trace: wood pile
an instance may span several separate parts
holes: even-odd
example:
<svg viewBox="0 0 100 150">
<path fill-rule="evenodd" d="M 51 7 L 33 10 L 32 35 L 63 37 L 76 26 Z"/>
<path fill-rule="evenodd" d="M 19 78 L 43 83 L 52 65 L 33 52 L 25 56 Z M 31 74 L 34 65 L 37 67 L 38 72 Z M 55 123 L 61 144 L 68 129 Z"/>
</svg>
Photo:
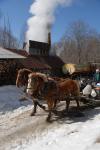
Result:
<svg viewBox="0 0 100 150">
<path fill-rule="evenodd" d="M 20 68 L 17 61 L 15 60 L 10 60 L 4 59 L 6 60 L 0 60 L 0 85 L 2 85 L 15 84 L 17 72 L 17 69 Z"/>
</svg>

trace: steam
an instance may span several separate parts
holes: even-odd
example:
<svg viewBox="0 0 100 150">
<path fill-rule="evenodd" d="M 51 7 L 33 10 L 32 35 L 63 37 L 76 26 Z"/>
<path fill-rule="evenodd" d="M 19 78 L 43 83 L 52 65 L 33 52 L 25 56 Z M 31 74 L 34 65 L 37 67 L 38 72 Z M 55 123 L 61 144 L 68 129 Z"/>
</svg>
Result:
<svg viewBox="0 0 100 150">
<path fill-rule="evenodd" d="M 27 22 L 28 26 L 28 29 L 26 33 L 26 41 L 28 42 L 29 40 L 33 40 L 43 42 L 47 42 L 47 37 L 49 32 L 50 32 L 53 22 L 54 24 L 55 18 L 54 14 L 56 9 L 59 5 L 64 5 L 69 6 L 73 0 L 35 0 L 35 1 L 33 0 L 33 3 L 30 8 L 30 12 L 32 15 L 33 16 L 29 18 Z"/>
</svg>

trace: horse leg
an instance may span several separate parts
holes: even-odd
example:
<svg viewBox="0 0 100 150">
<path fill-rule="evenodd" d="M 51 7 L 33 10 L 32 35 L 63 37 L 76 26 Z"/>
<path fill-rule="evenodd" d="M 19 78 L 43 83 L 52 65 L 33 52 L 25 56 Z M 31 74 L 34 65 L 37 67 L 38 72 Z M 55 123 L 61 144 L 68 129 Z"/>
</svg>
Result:
<svg viewBox="0 0 100 150">
<path fill-rule="evenodd" d="M 52 115 L 52 110 L 49 110 L 49 112 L 48 116 L 46 120 L 48 122 L 52 121 L 50 120 Z"/>
<path fill-rule="evenodd" d="M 44 110 L 46 110 L 46 107 L 41 104 L 37 101 L 37 105 Z"/>
<path fill-rule="evenodd" d="M 66 111 L 68 112 L 69 111 L 70 99 L 67 99 L 66 102 Z"/>
<path fill-rule="evenodd" d="M 34 116 L 36 112 L 37 108 L 37 104 L 38 105 L 36 100 L 33 100 L 33 103 L 34 107 L 31 113 L 31 116 Z"/>
<path fill-rule="evenodd" d="M 55 109 L 57 104 L 57 100 L 58 102 L 57 98 L 54 102 L 54 107 L 53 108 Z"/>
<path fill-rule="evenodd" d="M 46 120 L 48 122 L 52 121 L 49 119 L 51 119 L 52 113 L 54 107 L 54 103 L 53 100 L 50 99 L 47 101 L 49 113 Z"/>
<path fill-rule="evenodd" d="M 76 97 L 77 109 L 78 111 L 80 107 L 79 102 L 79 98 Z"/>
<path fill-rule="evenodd" d="M 46 110 L 46 107 L 41 104 L 36 100 L 33 100 L 33 102 L 34 108 L 31 114 L 31 116 L 34 116 L 36 112 L 37 108 L 37 106 L 38 106 L 44 110 Z"/>
</svg>

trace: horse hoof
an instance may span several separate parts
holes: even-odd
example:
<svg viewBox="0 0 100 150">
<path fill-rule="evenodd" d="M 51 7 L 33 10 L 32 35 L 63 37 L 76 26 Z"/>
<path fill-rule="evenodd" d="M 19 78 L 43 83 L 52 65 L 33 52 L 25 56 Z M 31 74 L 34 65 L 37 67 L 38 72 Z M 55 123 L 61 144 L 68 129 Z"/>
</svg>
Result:
<svg viewBox="0 0 100 150">
<path fill-rule="evenodd" d="M 49 117 L 47 117 L 46 122 L 51 123 L 52 123 L 52 122 Z"/>
<path fill-rule="evenodd" d="M 29 100 L 25 97 L 23 97 L 18 100 L 21 102 Z"/>
<path fill-rule="evenodd" d="M 43 109 L 46 110 L 46 108 L 47 107 L 43 106 Z"/>
<path fill-rule="evenodd" d="M 35 116 L 35 113 L 31 113 L 30 116 Z"/>
</svg>

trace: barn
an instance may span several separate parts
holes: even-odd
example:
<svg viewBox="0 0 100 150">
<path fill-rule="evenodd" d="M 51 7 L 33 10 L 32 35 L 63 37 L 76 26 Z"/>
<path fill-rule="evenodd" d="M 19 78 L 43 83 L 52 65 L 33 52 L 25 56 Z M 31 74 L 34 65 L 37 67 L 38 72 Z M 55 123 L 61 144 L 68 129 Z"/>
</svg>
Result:
<svg viewBox="0 0 100 150">
<path fill-rule="evenodd" d="M 23 48 L 22 50 L 12 49 L 8 49 L 0 48 L 0 65 L 2 66 L 0 70 L 0 85 L 5 84 L 15 84 L 15 82 L 17 71 L 18 69 L 23 68 L 32 69 L 30 70 L 41 72 L 48 74 L 52 76 L 62 76 L 62 67 L 64 64 L 64 62 L 57 56 L 52 56 L 50 55 L 50 51 L 51 43 L 50 36 L 49 34 L 48 43 L 45 43 L 36 41 L 32 41 L 30 40 L 28 45 L 28 47 L 26 43 L 24 43 Z"/>
<path fill-rule="evenodd" d="M 22 60 L 21 59 L 21 63 L 23 64 L 23 66 L 29 69 L 33 69 L 31 70 L 36 71 L 42 72 L 48 74 L 50 74 L 52 76 L 62 76 L 62 67 L 64 64 L 64 62 L 57 56 L 51 56 L 50 53 L 51 43 L 49 41 L 50 41 L 48 37 L 48 42 L 49 43 L 45 43 L 36 41 L 31 41 L 30 39 L 29 44 L 28 48 L 26 44 L 26 47 L 23 47 L 25 52 L 26 49 L 27 54 L 27 58 Z"/>
</svg>

